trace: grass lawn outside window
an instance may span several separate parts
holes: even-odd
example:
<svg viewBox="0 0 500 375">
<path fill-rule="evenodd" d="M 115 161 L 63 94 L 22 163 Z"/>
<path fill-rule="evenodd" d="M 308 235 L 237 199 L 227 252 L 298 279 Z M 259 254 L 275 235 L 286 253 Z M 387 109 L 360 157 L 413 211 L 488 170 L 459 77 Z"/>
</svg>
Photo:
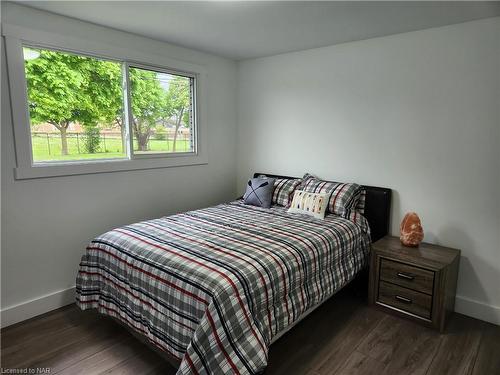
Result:
<svg viewBox="0 0 500 375">
<path fill-rule="evenodd" d="M 105 143 L 101 140 L 99 148 L 96 153 L 86 153 L 83 146 L 82 138 L 68 137 L 68 155 L 62 155 L 60 137 L 54 136 L 47 137 L 45 136 L 32 136 L 32 140 L 33 158 L 34 162 L 52 161 L 75 160 L 110 159 L 127 158 L 127 154 L 123 152 L 121 139 L 117 138 L 106 138 Z M 148 145 L 151 152 L 171 151 L 173 147 L 173 140 L 159 140 L 151 139 Z M 176 143 L 176 147 L 177 151 L 190 150 L 190 140 L 178 139 Z"/>
</svg>

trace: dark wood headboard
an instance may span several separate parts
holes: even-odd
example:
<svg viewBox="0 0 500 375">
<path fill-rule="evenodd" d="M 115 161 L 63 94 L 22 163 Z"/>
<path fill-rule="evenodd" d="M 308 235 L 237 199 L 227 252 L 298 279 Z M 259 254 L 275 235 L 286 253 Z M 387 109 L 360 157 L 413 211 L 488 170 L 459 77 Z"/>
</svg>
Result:
<svg viewBox="0 0 500 375">
<path fill-rule="evenodd" d="M 391 200 L 391 189 L 387 188 L 369 186 L 363 185 L 366 192 L 365 212 L 364 215 L 368 221 L 370 226 L 372 243 L 383 237 L 389 233 Z M 254 177 L 261 175 L 265 175 L 269 177 L 280 178 L 296 178 L 298 177 L 283 176 L 266 173 L 254 173 Z"/>
</svg>

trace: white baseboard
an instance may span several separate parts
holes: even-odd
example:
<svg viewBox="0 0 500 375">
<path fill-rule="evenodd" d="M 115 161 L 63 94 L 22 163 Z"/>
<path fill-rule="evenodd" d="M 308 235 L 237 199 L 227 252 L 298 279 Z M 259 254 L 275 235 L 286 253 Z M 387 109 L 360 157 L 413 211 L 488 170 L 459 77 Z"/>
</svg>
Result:
<svg viewBox="0 0 500 375">
<path fill-rule="evenodd" d="M 75 287 L 71 287 L 57 292 L 51 293 L 41 297 L 22 303 L 1 310 L 1 328 L 23 321 L 75 302 Z M 490 305 L 461 296 L 456 296 L 455 311 L 462 314 L 469 316 L 495 324 L 500 326 L 500 307 Z"/>
<path fill-rule="evenodd" d="M 75 287 L 70 288 L 51 293 L 44 296 L 27 301 L 1 310 L 1 327 L 3 328 L 8 326 L 34 317 L 75 302 Z"/>
<path fill-rule="evenodd" d="M 455 311 L 462 314 L 495 324 L 500 326 L 500 307 L 487 304 L 461 296 L 457 295 L 455 303 Z"/>
</svg>

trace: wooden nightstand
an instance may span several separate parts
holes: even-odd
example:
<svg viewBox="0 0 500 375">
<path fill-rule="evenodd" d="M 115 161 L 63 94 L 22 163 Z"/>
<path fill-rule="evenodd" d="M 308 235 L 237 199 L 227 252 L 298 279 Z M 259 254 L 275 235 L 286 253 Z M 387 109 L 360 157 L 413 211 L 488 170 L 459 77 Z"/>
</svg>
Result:
<svg viewBox="0 0 500 375">
<path fill-rule="evenodd" d="M 373 244 L 371 256 L 369 298 L 370 303 L 379 306 L 384 309 L 409 318 L 431 327 L 437 328 L 443 333 L 448 315 L 454 311 L 456 288 L 460 255 L 460 250 L 424 243 L 417 248 L 403 246 L 398 237 L 386 236 Z"/>
</svg>

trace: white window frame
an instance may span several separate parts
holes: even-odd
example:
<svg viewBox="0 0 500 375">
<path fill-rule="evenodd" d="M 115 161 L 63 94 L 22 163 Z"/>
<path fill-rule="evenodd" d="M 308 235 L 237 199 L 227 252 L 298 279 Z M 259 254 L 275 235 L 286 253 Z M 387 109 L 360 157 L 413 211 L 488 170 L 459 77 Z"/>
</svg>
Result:
<svg viewBox="0 0 500 375">
<path fill-rule="evenodd" d="M 189 72 L 175 71 L 171 69 L 136 63 L 125 62 L 124 67 L 125 71 L 126 99 L 130 105 L 126 106 L 126 127 L 130 133 L 127 140 L 130 149 L 129 154 L 131 159 L 151 158 L 180 156 L 187 155 L 195 155 L 197 152 L 197 108 L 196 104 L 197 102 L 197 75 Z M 194 150 L 187 152 L 180 152 L 170 153 L 166 152 L 148 153 L 147 154 L 137 153 L 133 150 L 133 131 L 130 125 L 133 117 L 131 101 L 132 101 L 131 96 L 129 73 L 129 68 L 135 68 L 186 77 L 189 78 L 193 78 L 195 83 L 194 88 L 193 101 L 192 105 L 193 111 L 193 123 L 194 125 L 192 129 L 194 142 Z"/>
<path fill-rule="evenodd" d="M 205 90 L 206 71 L 204 66 L 173 59 L 161 54 L 145 54 L 132 48 L 124 48 L 103 43 L 36 30 L 9 24 L 2 24 L 2 31 L 6 50 L 16 157 L 16 167 L 14 173 L 16 179 L 25 179 L 122 171 L 208 164 L 207 145 L 206 99 Z M 126 121 L 127 153 L 125 158 L 42 162 L 33 163 L 31 141 L 30 118 L 27 103 L 27 89 L 23 51 L 23 46 L 28 46 L 51 49 L 119 62 L 123 63 L 124 69 L 128 76 L 128 66 L 160 71 L 192 77 L 195 83 L 193 99 L 194 133 L 194 152 L 134 154 L 132 144 L 132 131 L 129 126 L 131 106 L 124 103 L 124 117 Z M 124 99 L 130 102 L 130 89 L 128 80 L 125 76 L 126 84 Z"/>
</svg>

